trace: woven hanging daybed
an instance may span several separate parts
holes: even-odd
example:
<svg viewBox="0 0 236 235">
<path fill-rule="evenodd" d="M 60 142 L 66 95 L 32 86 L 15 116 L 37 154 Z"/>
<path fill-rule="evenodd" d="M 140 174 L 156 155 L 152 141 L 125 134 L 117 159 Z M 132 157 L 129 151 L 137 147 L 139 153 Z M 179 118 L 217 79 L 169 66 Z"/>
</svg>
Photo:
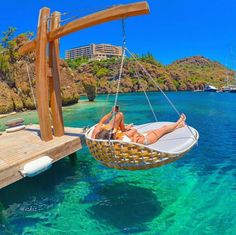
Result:
<svg viewBox="0 0 236 235">
<path fill-rule="evenodd" d="M 126 170 L 139 170 L 152 168 L 161 166 L 167 164 L 176 160 L 180 158 L 192 148 L 196 144 L 199 137 L 198 131 L 191 127 L 186 126 L 178 129 L 171 133 L 167 134 L 161 138 L 155 143 L 150 145 L 145 145 L 134 143 L 130 143 L 118 140 L 107 140 L 95 139 L 91 138 L 91 135 L 95 126 L 94 126 L 85 133 L 86 142 L 92 155 L 100 162 L 105 165 L 111 168 L 121 169 Z M 164 125 L 172 123 L 169 122 L 154 122 L 133 127 L 141 133 L 149 130 L 153 130 L 159 128 Z"/>
<path fill-rule="evenodd" d="M 94 158 L 101 162 L 102 164 L 112 168 L 127 170 L 137 170 L 148 169 L 161 166 L 167 164 L 176 160 L 183 156 L 187 152 L 197 143 L 199 136 L 198 132 L 194 128 L 187 126 L 178 129 L 170 133 L 165 135 L 155 143 L 150 145 L 144 145 L 132 142 L 126 142 L 119 140 L 110 140 L 96 139 L 90 138 L 96 125 L 88 130 L 85 134 L 86 142 L 90 151 Z M 125 53 L 128 52 L 131 57 L 141 69 L 143 72 L 158 89 L 163 95 L 170 105 L 178 115 L 180 117 L 181 115 L 173 103 L 168 97 L 155 80 L 133 53 L 129 51 L 126 45 L 126 37 L 124 19 L 122 21 L 123 41 L 122 54 L 120 67 L 117 82 L 117 88 L 113 107 L 116 107 L 118 100 L 118 96 L 120 88 L 125 57 Z M 139 133 L 143 133 L 147 131 L 157 129 L 166 124 L 170 124 L 170 122 L 157 122 L 157 117 L 143 85 L 136 67 L 134 67 L 135 74 L 139 81 L 154 117 L 156 122 L 135 126 Z M 116 113 L 113 113 L 113 118 L 115 118 Z"/>
</svg>

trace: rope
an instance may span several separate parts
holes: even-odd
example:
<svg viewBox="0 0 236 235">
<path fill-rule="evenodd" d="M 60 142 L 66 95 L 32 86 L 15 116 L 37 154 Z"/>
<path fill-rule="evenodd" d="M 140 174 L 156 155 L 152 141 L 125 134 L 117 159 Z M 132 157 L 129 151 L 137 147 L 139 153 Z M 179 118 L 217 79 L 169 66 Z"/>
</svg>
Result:
<svg viewBox="0 0 236 235">
<path fill-rule="evenodd" d="M 93 10 L 98 11 L 98 10 L 100 11 L 105 10 L 100 8 L 102 7 L 95 7 L 97 8 L 93 7 L 95 8 L 84 8 L 79 10 L 64 12 L 61 13 L 57 16 L 53 16 L 56 18 L 63 16 L 71 15 L 73 14 L 84 13 L 84 10 L 95 11 Z M 70 21 L 69 20 L 81 17 L 82 16 L 77 15 L 75 16 L 74 16 L 64 19 L 60 20 L 60 23 L 62 23 L 66 21 Z M 52 14 L 50 14 L 45 20 L 49 21 L 50 19 L 51 21 L 52 15 Z M 107 8 L 109 8 L 108 6 Z"/>
<path fill-rule="evenodd" d="M 117 88 L 115 97 L 114 106 L 115 108 L 117 104 L 118 97 L 120 86 L 120 85 L 122 74 L 124 63 L 125 54 L 126 50 L 125 51 L 126 44 L 126 40 L 125 23 L 124 18 L 122 18 L 122 33 L 123 37 L 122 50 L 122 56 L 120 68 L 119 72 Z M 111 150 L 112 150 L 114 157 L 115 155 L 115 150 L 114 145 L 111 141 L 112 130 L 113 132 L 116 117 L 116 113 L 115 110 L 112 114 L 113 122 L 112 129 L 110 130 L 109 141 L 109 145 L 111 146 Z"/>
<path fill-rule="evenodd" d="M 115 93 L 114 107 L 118 106 L 117 105 L 118 97 L 120 86 L 122 74 L 124 64 L 125 52 L 126 41 L 125 24 L 124 19 L 122 19 L 122 28 L 123 38 L 122 53 L 122 57 L 119 71 L 117 87 L 116 94 Z M 116 112 L 113 112 L 112 116 L 113 120 L 113 125 L 112 130 L 114 127 L 114 125 L 116 116 Z"/>
<path fill-rule="evenodd" d="M 105 102 L 104 103 L 101 113 L 100 117 L 101 116 L 102 118 L 105 114 L 107 104 L 106 106 L 107 102 L 108 103 L 110 95 L 113 94 L 109 91 L 108 91 Z M 109 81 L 111 81 L 115 80 L 115 77 L 118 76 L 119 76 L 119 72 L 120 68 L 117 68 L 116 76 L 112 76 L 114 77 Z"/>
<path fill-rule="evenodd" d="M 166 99 L 177 114 L 180 118 L 181 114 L 180 113 L 173 103 L 161 88 L 152 77 L 149 73 L 144 67 L 137 59 L 133 53 L 128 50 L 130 49 L 126 48 L 127 51 L 131 56 L 137 63 L 147 75 L 153 82 L 157 87 Z"/>
<path fill-rule="evenodd" d="M 114 106 L 118 105 L 117 104 L 118 97 L 120 86 L 122 74 L 123 67 L 124 63 L 125 51 L 124 49 L 122 53 L 122 58 L 119 72 L 118 81 L 116 93 L 115 97 Z"/>
<path fill-rule="evenodd" d="M 113 5 L 111 6 L 104 7 L 100 6 L 88 8 L 83 8 L 79 10 L 70 11 L 61 13 L 59 14 L 61 15 L 55 17 L 65 16 L 69 15 L 76 14 L 75 16 L 71 16 L 71 17 L 65 19 L 61 19 L 60 22 L 61 23 L 63 23 L 67 21 L 81 17 L 85 17 L 84 16 L 84 14 L 87 14 L 91 12 L 84 12 L 87 11 L 95 11 L 96 14 L 97 11 L 101 11 L 117 6 L 121 6 L 119 5 Z M 49 21 L 52 17 L 52 13 L 48 18 Z M 77 14 L 81 14 L 79 13 L 83 14 L 83 15 L 79 15 Z"/>
<path fill-rule="evenodd" d="M 181 114 L 180 113 L 173 103 L 161 88 L 152 77 L 149 73 L 144 67 L 137 59 L 133 53 L 128 50 L 130 49 L 126 48 L 126 50 L 137 63 L 147 75 L 157 87 L 166 99 L 173 109 L 177 114 L 180 118 L 181 116 Z M 191 129 L 187 124 L 186 122 L 186 125 L 191 134 L 193 135 L 194 139 L 198 140 L 196 138 L 196 137 Z"/>
<path fill-rule="evenodd" d="M 125 55 L 126 39 L 125 24 L 124 19 L 122 19 L 122 25 L 123 39 L 122 54 L 122 58 L 119 72 L 118 81 L 117 89 L 115 99 L 114 106 L 116 106 L 117 105 L 118 95 L 120 87 L 120 85 L 122 74 L 124 62 Z"/>
<path fill-rule="evenodd" d="M 106 106 L 107 102 L 108 103 L 110 95 L 112 94 L 111 91 L 108 91 L 105 102 L 104 103 L 101 113 L 100 117 L 101 116 L 102 118 L 105 114 L 107 104 Z M 116 78 L 118 74 L 119 77 L 119 74 L 120 68 L 117 68 L 117 72 L 115 73 L 116 75 L 112 77 L 113 78 L 109 81 L 111 81 L 115 80 L 115 76 Z"/>
<path fill-rule="evenodd" d="M 75 19 L 80 17 L 78 16 L 73 16 L 71 17 L 70 17 L 60 21 L 60 23 L 63 23 L 70 20 Z"/>
<path fill-rule="evenodd" d="M 30 76 L 28 63 L 26 62 L 25 61 L 26 66 L 27 74 L 29 82 L 32 95 L 34 104 L 36 110 L 37 112 L 37 104 L 35 96 L 33 89 L 32 81 Z M 52 119 L 52 114 L 50 109 L 49 112 L 51 121 Z M 29 60 L 28 61 L 29 63 Z"/>
<path fill-rule="evenodd" d="M 140 81 L 140 76 L 139 76 L 137 71 L 134 67 L 134 69 L 136 76 L 137 77 L 142 88 L 148 103 L 152 113 L 156 122 L 158 122 L 157 118 L 152 105 L 148 96 L 145 90 L 143 85 Z"/>
<path fill-rule="evenodd" d="M 107 94 L 105 102 L 104 102 L 100 116 L 101 116 L 101 119 L 105 114 L 106 108 L 109 98 L 110 94 L 108 91 L 108 94 Z"/>
<path fill-rule="evenodd" d="M 37 110 L 37 106 L 36 99 L 34 93 L 31 79 L 29 71 L 29 68 L 27 62 L 25 63 L 26 65 L 27 74 L 30 86 L 31 92 L 32 94 L 35 107 L 36 111 Z"/>
</svg>

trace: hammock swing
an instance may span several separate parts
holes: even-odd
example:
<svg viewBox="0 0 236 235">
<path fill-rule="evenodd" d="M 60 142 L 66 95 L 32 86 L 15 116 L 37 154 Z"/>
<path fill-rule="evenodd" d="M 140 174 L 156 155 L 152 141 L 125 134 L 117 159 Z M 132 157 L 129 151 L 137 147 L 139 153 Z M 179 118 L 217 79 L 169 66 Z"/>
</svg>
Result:
<svg viewBox="0 0 236 235">
<path fill-rule="evenodd" d="M 183 156 L 195 145 L 196 145 L 199 137 L 198 131 L 191 127 L 187 125 L 161 137 L 156 143 L 148 145 L 139 144 L 134 142 L 126 142 L 122 140 L 111 140 L 95 139 L 91 137 L 94 129 L 96 125 L 87 130 L 85 134 L 86 143 L 93 157 L 107 167 L 125 170 L 139 170 L 148 169 L 161 166 L 175 161 Z M 123 43 L 121 63 L 119 74 L 116 94 L 114 104 L 115 107 L 117 104 L 124 62 L 125 55 L 126 51 L 136 63 L 156 86 L 163 95 L 175 112 L 180 116 L 180 113 L 165 93 L 135 56 L 134 54 L 130 52 L 126 46 L 126 38 L 124 24 L 124 18 L 122 21 L 123 39 Z M 142 84 L 140 83 L 151 110 L 154 116 L 155 122 L 151 123 L 146 123 L 142 125 L 134 126 L 141 134 L 147 131 L 156 129 L 167 124 L 171 124 L 171 122 L 158 122 L 154 110 Z M 140 82 L 140 80 L 137 72 L 135 69 L 135 73 Z"/>
</svg>

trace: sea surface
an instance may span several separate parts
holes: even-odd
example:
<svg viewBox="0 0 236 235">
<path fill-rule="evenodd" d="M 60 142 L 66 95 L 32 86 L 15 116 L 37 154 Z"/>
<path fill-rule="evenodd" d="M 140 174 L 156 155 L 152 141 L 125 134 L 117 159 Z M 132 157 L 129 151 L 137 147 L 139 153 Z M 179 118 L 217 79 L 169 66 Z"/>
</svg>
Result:
<svg viewBox="0 0 236 235">
<path fill-rule="evenodd" d="M 84 234 L 101 235 L 112 234 L 151 234 L 186 235 L 190 234 L 235 235 L 236 231 L 236 94 L 192 92 L 172 92 L 167 94 L 181 112 L 185 113 L 187 117 L 187 123 L 199 131 L 200 137 L 198 145 L 181 159 L 175 162 L 159 168 L 140 171 L 123 171 L 110 169 L 102 165 L 92 157 L 85 145 L 75 158 L 66 158 L 54 164 L 50 170 L 32 178 L 26 178 L 0 190 L 0 235 L 10 234 L 41 235 L 53 234 L 57 235 Z M 66 126 L 77 127 L 91 126 L 99 120 L 103 113 L 110 111 L 114 101 L 114 96 L 101 95 L 97 97 L 95 102 L 88 102 L 83 97 L 78 104 L 63 108 L 63 113 Z M 144 95 L 140 92 L 132 94 L 120 94 L 118 102 L 125 115 L 126 123 L 133 123 L 138 124 L 155 121 Z M 175 121 L 177 116 L 160 93 L 148 93 L 149 97 L 154 107 L 159 121 Z M 0 119 L 0 129 L 4 129 L 4 122 L 15 117 L 24 117 L 27 123 L 38 123 L 36 111 L 31 111 Z"/>
</svg>

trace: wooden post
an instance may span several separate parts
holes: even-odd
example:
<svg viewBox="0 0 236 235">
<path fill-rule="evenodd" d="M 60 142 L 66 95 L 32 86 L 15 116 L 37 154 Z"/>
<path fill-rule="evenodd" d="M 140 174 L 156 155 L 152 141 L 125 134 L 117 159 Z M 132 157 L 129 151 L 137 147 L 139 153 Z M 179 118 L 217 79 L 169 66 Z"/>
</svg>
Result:
<svg viewBox="0 0 236 235">
<path fill-rule="evenodd" d="M 41 134 L 41 139 L 44 141 L 48 141 L 53 138 L 51 129 L 49 109 L 49 101 L 48 88 L 49 90 L 47 71 L 47 34 L 48 18 L 50 14 L 50 9 L 45 7 L 40 10 L 38 25 L 36 49 L 36 87 L 38 110 L 39 121 Z"/>
<path fill-rule="evenodd" d="M 49 65 L 52 71 L 52 75 L 49 79 L 50 83 L 50 105 L 51 109 L 54 132 L 55 136 L 59 137 L 64 135 L 64 126 L 62 112 L 62 101 L 60 89 L 60 78 L 59 57 L 60 59 L 59 50 L 59 39 L 57 39 L 49 43 Z M 52 15 L 50 27 L 50 31 L 59 28 L 60 24 L 60 12 L 54 12 Z"/>
</svg>

